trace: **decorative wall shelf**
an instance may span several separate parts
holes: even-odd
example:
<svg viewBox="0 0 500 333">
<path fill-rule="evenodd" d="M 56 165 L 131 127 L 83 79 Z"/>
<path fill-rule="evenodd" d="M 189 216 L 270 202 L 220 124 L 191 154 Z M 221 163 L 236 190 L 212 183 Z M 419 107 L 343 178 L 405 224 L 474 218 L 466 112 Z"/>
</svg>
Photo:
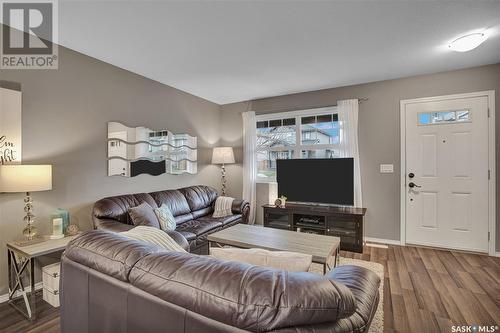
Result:
<svg viewBox="0 0 500 333">
<path fill-rule="evenodd" d="M 175 174 L 189 173 L 192 174 L 197 174 L 197 138 L 186 134 L 175 134 L 167 130 L 156 131 L 145 127 L 129 127 L 118 122 L 108 122 L 108 175 L 113 176 L 117 175 L 127 177 L 133 177 L 143 173 L 153 175 L 159 175 L 164 173 Z"/>
</svg>

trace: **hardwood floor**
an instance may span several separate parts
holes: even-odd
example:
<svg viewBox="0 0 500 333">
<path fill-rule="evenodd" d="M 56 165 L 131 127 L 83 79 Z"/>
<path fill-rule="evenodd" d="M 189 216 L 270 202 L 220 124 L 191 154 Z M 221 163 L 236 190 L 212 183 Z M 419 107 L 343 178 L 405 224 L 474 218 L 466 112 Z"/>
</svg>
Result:
<svg viewBox="0 0 500 333">
<path fill-rule="evenodd" d="M 384 332 L 451 332 L 452 325 L 500 325 L 500 258 L 491 257 L 483 255 L 418 247 L 389 246 L 387 249 L 365 246 L 363 254 L 348 252 L 342 252 L 342 256 L 376 262 L 383 264 L 385 269 L 384 288 Z"/>
<path fill-rule="evenodd" d="M 416 247 L 389 246 L 388 248 L 364 247 L 364 253 L 341 252 L 342 256 L 381 263 L 385 267 L 384 310 L 384 332 L 451 332 L 451 325 L 500 325 L 500 258 L 491 257 L 467 253 Z M 56 333 L 60 331 L 58 311 L 42 301 L 40 296 L 37 321 L 30 323 L 5 303 L 0 305 L 0 332 Z"/>
<path fill-rule="evenodd" d="M 43 302 L 41 291 L 37 291 L 37 299 L 36 303 L 37 311 L 37 319 L 32 322 L 28 320 L 12 307 L 6 303 L 0 304 L 0 332 L 3 333 L 60 333 L 59 316 L 59 309 L 53 307 L 44 301 Z"/>
</svg>

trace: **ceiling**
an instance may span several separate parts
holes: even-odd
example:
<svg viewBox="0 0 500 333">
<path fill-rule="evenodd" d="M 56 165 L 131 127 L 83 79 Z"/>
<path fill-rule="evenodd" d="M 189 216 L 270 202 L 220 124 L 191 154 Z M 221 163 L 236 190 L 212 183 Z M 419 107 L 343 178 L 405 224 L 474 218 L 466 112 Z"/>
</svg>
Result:
<svg viewBox="0 0 500 333">
<path fill-rule="evenodd" d="M 221 104 L 272 96 L 456 69 L 500 62 L 500 1 L 234 1 L 81 1 L 59 0 L 59 39 L 61 45 L 206 99 Z M 457 53 L 447 49 L 447 43 L 464 33 L 487 30 L 490 37 L 483 45 L 468 53 Z"/>
</svg>

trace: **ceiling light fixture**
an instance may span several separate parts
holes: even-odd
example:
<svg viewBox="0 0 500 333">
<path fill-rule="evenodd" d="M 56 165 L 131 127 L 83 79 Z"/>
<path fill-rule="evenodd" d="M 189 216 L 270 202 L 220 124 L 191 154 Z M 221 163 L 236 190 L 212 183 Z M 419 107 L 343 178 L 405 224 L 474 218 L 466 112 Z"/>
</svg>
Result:
<svg viewBox="0 0 500 333">
<path fill-rule="evenodd" d="M 459 52 L 466 52 L 472 50 L 476 48 L 484 42 L 488 37 L 483 33 L 473 33 L 458 38 L 451 42 L 448 46 L 450 49 Z"/>
</svg>

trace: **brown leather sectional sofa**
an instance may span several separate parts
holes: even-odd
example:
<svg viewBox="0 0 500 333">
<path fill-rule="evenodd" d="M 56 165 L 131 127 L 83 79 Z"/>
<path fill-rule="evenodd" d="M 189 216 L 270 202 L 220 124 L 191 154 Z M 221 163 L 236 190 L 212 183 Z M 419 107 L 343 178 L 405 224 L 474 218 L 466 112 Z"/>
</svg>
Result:
<svg viewBox="0 0 500 333">
<path fill-rule="evenodd" d="M 286 333 L 367 332 L 376 310 L 379 299 L 378 289 L 380 281 L 375 273 L 358 266 L 339 266 L 324 276 L 308 273 L 296 273 L 255 266 L 187 253 L 167 252 L 155 246 L 126 238 L 118 233 L 101 230 L 93 230 L 85 233 L 70 243 L 62 257 L 61 300 L 61 329 L 63 333 L 119 332 L 138 333 L 166 332 L 171 333 L 267 332 Z"/>
<path fill-rule="evenodd" d="M 216 190 L 207 186 L 191 186 L 175 190 L 167 190 L 154 192 L 123 195 L 105 198 L 96 202 L 93 207 L 93 218 L 94 228 L 120 232 L 125 231 L 133 227 L 128 211 L 129 208 L 146 202 L 153 207 L 158 207 L 165 203 L 169 208 L 177 221 L 177 229 L 168 234 L 187 249 L 186 239 L 189 244 L 190 252 L 200 254 L 208 254 L 208 248 L 207 235 L 236 224 L 248 222 L 249 204 L 246 200 L 234 199 L 232 210 L 234 215 L 221 218 L 212 218 L 213 206 L 218 195 Z"/>
</svg>

